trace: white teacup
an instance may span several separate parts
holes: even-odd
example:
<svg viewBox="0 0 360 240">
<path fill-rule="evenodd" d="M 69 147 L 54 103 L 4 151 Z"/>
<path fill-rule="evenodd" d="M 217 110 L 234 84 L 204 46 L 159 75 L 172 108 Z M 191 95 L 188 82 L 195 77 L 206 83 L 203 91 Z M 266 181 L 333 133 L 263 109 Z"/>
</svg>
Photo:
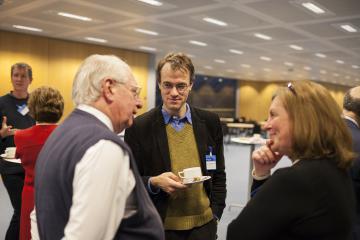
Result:
<svg viewBox="0 0 360 240">
<path fill-rule="evenodd" d="M 199 181 L 202 176 L 202 172 L 200 167 L 194 167 L 190 168 L 187 168 L 182 171 L 178 172 L 178 175 L 182 178 L 184 183 L 189 183 L 198 179 L 199 179 Z"/>
<path fill-rule="evenodd" d="M 16 148 L 17 147 L 9 147 L 5 149 L 5 154 L 7 158 L 15 158 Z"/>
</svg>

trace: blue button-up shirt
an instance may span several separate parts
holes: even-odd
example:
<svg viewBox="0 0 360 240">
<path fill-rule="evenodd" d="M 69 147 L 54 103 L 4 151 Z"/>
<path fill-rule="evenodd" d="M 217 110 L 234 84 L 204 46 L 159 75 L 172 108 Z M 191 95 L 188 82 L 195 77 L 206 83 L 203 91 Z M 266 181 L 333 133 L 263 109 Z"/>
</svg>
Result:
<svg viewBox="0 0 360 240">
<path fill-rule="evenodd" d="M 182 130 L 185 125 L 186 122 L 192 124 L 192 121 L 190 108 L 188 104 L 186 102 L 186 112 L 184 117 L 182 118 L 180 118 L 176 116 L 172 116 L 168 113 L 166 111 L 163 107 L 162 110 L 161 109 L 163 115 L 164 121 L 166 125 L 169 124 L 177 131 L 178 131 Z"/>
</svg>

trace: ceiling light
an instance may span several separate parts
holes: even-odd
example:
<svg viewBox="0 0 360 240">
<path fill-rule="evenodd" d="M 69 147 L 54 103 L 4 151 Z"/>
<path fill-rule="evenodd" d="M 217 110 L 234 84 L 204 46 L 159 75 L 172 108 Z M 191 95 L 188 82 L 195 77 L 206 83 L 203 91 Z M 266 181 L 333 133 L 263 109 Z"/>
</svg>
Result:
<svg viewBox="0 0 360 240">
<path fill-rule="evenodd" d="M 268 68 L 264 68 L 263 70 L 267 72 L 270 72 L 272 70 Z"/>
<path fill-rule="evenodd" d="M 318 6 L 311 2 L 303 2 L 301 5 L 309 10 L 310 10 L 315 13 L 318 14 L 324 14 L 325 12 L 325 10 L 324 10 Z"/>
<path fill-rule="evenodd" d="M 350 76 L 347 76 L 344 78 L 349 79 L 350 79 Z"/>
<path fill-rule="evenodd" d="M 159 35 L 157 32 L 144 29 L 140 28 L 135 28 L 134 30 L 137 32 L 145 34 L 150 35 L 156 36 Z"/>
<path fill-rule="evenodd" d="M 61 16 L 70 18 L 83 21 L 92 21 L 92 19 L 88 17 L 77 15 L 69 13 L 63 12 L 58 12 L 57 14 Z"/>
<path fill-rule="evenodd" d="M 159 6 L 163 5 L 163 3 L 159 1 L 153 0 L 136 0 L 140 2 L 141 2 L 154 6 Z"/>
<path fill-rule="evenodd" d="M 312 68 L 308 66 L 304 66 L 304 70 L 310 71 Z"/>
<path fill-rule="evenodd" d="M 246 68 L 250 68 L 252 66 L 248 64 L 241 64 L 241 67 Z"/>
<path fill-rule="evenodd" d="M 219 59 L 214 59 L 214 62 L 220 63 L 224 64 L 225 62 L 225 60 Z"/>
<path fill-rule="evenodd" d="M 254 36 L 261 39 L 266 40 L 270 40 L 273 38 L 271 37 L 270 36 L 259 33 L 254 33 Z"/>
<path fill-rule="evenodd" d="M 31 27 L 19 25 L 13 25 L 14 28 L 25 30 L 33 31 L 37 32 L 41 32 L 44 30 L 37 28 Z"/>
<path fill-rule="evenodd" d="M 340 27 L 348 32 L 355 33 L 353 32 L 358 32 L 358 30 L 354 27 L 349 24 L 344 24 L 340 25 Z"/>
<path fill-rule="evenodd" d="M 99 38 L 89 37 L 85 37 L 85 39 L 91 41 L 95 42 L 106 43 L 107 41 L 107 40 Z"/>
<path fill-rule="evenodd" d="M 189 43 L 200 46 L 207 46 L 207 43 L 202 42 L 193 40 L 190 40 Z"/>
<path fill-rule="evenodd" d="M 357 69 L 359 69 L 359 66 L 357 65 L 352 65 L 352 68 Z"/>
<path fill-rule="evenodd" d="M 225 26 L 229 25 L 225 22 L 221 21 L 217 19 L 206 17 L 204 18 L 203 19 L 203 20 L 209 23 L 210 23 L 220 26 Z"/>
<path fill-rule="evenodd" d="M 236 72 L 232 69 L 227 69 L 226 71 L 230 73 L 233 73 Z"/>
<path fill-rule="evenodd" d="M 205 69 L 210 69 L 208 70 L 214 69 L 212 67 L 207 65 L 208 66 L 204 66 Z"/>
<path fill-rule="evenodd" d="M 234 49 L 229 49 L 229 52 L 240 55 L 244 54 L 243 53 L 242 51 Z"/>
<path fill-rule="evenodd" d="M 326 55 L 321 53 L 317 53 L 314 55 L 320 58 L 326 58 Z"/>
<path fill-rule="evenodd" d="M 339 77 L 339 74 L 337 73 L 333 73 L 334 78 L 335 77 Z"/>
<path fill-rule="evenodd" d="M 154 52 L 158 49 L 151 47 L 145 46 L 141 46 L 138 48 L 144 50 Z"/>
<path fill-rule="evenodd" d="M 326 74 L 328 72 L 324 70 L 320 70 L 321 75 L 322 74 Z"/>
<path fill-rule="evenodd" d="M 272 59 L 268 57 L 264 56 L 261 56 L 260 59 L 266 61 L 271 61 Z"/>
<path fill-rule="evenodd" d="M 289 66 L 294 66 L 294 64 L 290 62 L 284 62 L 284 65 Z"/>
<path fill-rule="evenodd" d="M 303 47 L 296 45 L 289 45 L 289 47 L 295 50 L 299 50 L 297 51 L 303 50 Z"/>
<path fill-rule="evenodd" d="M 336 63 L 340 64 L 344 64 L 344 61 L 340 60 L 336 60 Z"/>
</svg>

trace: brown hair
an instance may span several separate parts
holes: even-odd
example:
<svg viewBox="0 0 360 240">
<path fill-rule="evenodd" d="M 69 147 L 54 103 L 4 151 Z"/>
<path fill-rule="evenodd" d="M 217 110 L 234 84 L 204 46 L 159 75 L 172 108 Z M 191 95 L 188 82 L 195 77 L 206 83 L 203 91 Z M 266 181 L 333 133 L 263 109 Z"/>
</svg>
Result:
<svg viewBox="0 0 360 240">
<path fill-rule="evenodd" d="M 43 86 L 36 89 L 31 93 L 28 102 L 28 106 L 30 111 L 30 115 L 38 122 L 43 123 L 55 123 L 59 121 L 63 113 L 64 105 L 64 100 L 59 91 L 50 87 Z"/>
<path fill-rule="evenodd" d="M 26 69 L 27 71 L 28 78 L 29 77 L 32 81 L 33 76 L 32 75 L 32 70 L 31 66 L 26 63 L 16 63 L 12 65 L 11 68 L 11 77 L 12 77 L 14 69 L 17 68 L 22 69 Z"/>
<path fill-rule="evenodd" d="M 168 53 L 164 58 L 160 60 L 157 66 L 156 73 L 157 82 L 160 83 L 161 81 L 161 71 L 163 67 L 166 63 L 169 63 L 172 69 L 172 70 L 176 71 L 180 70 L 180 71 L 189 73 L 190 79 L 190 84 L 194 82 L 195 76 L 195 69 L 191 60 L 188 56 L 182 53 Z"/>
<path fill-rule="evenodd" d="M 278 90 L 275 95 L 281 101 L 289 116 L 291 123 L 291 130 L 293 138 L 291 158 L 296 159 L 331 158 L 337 162 L 338 167 L 344 169 L 350 166 L 354 157 L 352 150 L 352 143 L 351 136 L 341 116 L 341 109 L 327 90 L 321 85 L 308 81 L 298 81 L 289 83 L 288 87 L 283 87 Z"/>
</svg>

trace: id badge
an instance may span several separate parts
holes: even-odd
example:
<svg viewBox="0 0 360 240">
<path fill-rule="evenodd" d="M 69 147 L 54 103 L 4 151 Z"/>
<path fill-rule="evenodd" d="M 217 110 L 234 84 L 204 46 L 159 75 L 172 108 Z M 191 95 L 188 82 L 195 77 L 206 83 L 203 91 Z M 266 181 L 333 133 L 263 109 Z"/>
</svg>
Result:
<svg viewBox="0 0 360 240">
<path fill-rule="evenodd" d="M 216 155 L 214 155 L 210 154 L 212 155 L 208 155 L 204 156 L 206 157 L 206 168 L 208 171 L 211 170 L 216 170 Z"/>
<path fill-rule="evenodd" d="M 21 115 L 25 116 L 29 111 L 29 109 L 25 103 L 24 105 L 18 106 L 17 107 L 18 109 L 17 110 Z"/>
</svg>

